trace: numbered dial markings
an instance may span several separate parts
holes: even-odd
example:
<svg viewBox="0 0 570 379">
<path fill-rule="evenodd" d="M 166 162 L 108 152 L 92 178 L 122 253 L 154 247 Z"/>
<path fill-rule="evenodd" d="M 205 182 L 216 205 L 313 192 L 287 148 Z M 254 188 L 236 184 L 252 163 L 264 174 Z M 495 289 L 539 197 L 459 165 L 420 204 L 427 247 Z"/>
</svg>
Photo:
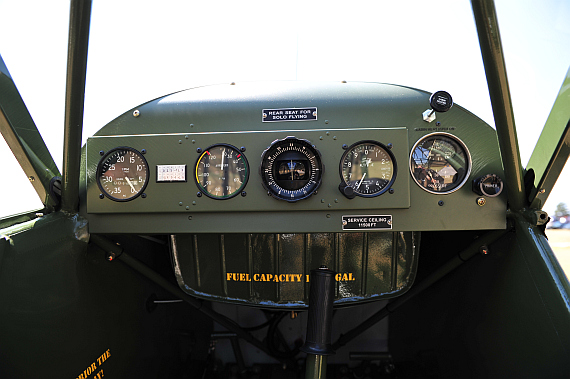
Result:
<svg viewBox="0 0 570 379">
<path fill-rule="evenodd" d="M 341 159 L 340 166 L 341 186 L 351 187 L 355 195 L 366 197 L 372 197 L 380 195 L 389 189 L 395 181 L 396 175 L 396 162 L 394 157 L 390 150 L 380 143 L 375 141 L 362 141 L 354 144 L 348 148 Z"/>
<path fill-rule="evenodd" d="M 471 161 L 469 153 L 464 143 L 452 135 L 444 133 L 429 134 L 417 142 L 413 147 L 410 159 L 410 171 L 414 180 L 420 187 L 428 192 L 435 194 L 447 194 L 455 191 L 462 187 L 467 180 L 469 176 L 471 168 Z"/>
<path fill-rule="evenodd" d="M 284 139 L 274 141 L 270 147 L 262 153 L 262 160 L 260 168 L 260 173 L 263 185 L 270 195 L 278 199 L 293 202 L 309 197 L 316 191 L 320 184 L 324 169 L 319 151 L 307 140 L 298 139 L 294 137 L 288 137 Z"/>
<path fill-rule="evenodd" d="M 200 191 L 209 197 L 215 199 L 228 199 L 233 197 L 240 193 L 246 185 L 249 174 L 249 166 L 245 155 L 234 146 L 223 144 L 218 144 L 210 147 L 201 154 L 197 161 L 195 169 L 195 180 Z"/>
<path fill-rule="evenodd" d="M 149 178 L 149 170 L 147 162 L 141 153 L 134 149 L 129 147 L 119 147 L 109 151 L 100 161 L 97 170 L 97 183 L 102 193 L 111 200 L 118 201 L 127 201 L 132 200 L 142 194 L 147 185 Z"/>
</svg>

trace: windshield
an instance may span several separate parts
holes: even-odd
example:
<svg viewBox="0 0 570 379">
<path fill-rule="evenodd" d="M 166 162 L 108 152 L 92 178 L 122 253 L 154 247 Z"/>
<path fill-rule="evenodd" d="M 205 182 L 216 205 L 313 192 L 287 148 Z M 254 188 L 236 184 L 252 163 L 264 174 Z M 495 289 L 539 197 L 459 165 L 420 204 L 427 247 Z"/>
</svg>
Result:
<svg viewBox="0 0 570 379">
<path fill-rule="evenodd" d="M 209 84 L 246 81 L 285 80 L 320 81 L 359 81 L 393 83 L 422 89 L 431 92 L 445 90 L 451 94 L 455 103 L 469 110 L 490 124 L 494 123 L 470 2 L 452 0 L 433 2 L 419 1 L 385 2 L 320 3 L 293 1 L 283 3 L 261 2 L 198 2 L 176 1 L 161 3 L 154 1 L 96 1 L 93 5 L 85 103 L 84 140 L 114 118 L 139 104 L 176 91 Z M 528 161 L 570 63 L 570 3 L 562 0 L 550 0 L 538 4 L 527 1 L 497 1 L 496 4 L 509 77 L 523 165 Z M 19 2 L 0 0 L 0 52 L 57 164 L 61 168 L 62 157 L 65 79 L 69 5 L 61 2 Z M 546 211 L 567 199 L 555 188 L 546 206 Z M 556 187 L 569 180 L 567 173 Z"/>
</svg>

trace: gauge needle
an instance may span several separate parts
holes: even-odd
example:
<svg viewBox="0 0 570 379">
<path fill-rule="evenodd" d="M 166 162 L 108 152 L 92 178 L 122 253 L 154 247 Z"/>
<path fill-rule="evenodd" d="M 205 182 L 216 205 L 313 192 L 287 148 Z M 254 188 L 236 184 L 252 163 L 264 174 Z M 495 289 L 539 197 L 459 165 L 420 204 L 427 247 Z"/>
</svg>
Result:
<svg viewBox="0 0 570 379">
<path fill-rule="evenodd" d="M 293 166 L 294 168 L 293 163 L 291 159 L 290 169 L 291 171 L 291 178 L 292 182 L 294 180 L 293 173 Z"/>
<path fill-rule="evenodd" d="M 358 190 L 364 179 L 366 175 L 366 172 L 365 172 L 361 180 L 356 188 Z"/>
<path fill-rule="evenodd" d="M 223 149 L 222 154 L 222 159 L 221 168 L 223 172 L 224 169 L 224 157 L 225 149 Z"/>
<path fill-rule="evenodd" d="M 133 185 L 127 176 L 125 176 L 125 178 L 127 182 L 133 191 L 134 194 L 136 191 Z"/>
</svg>

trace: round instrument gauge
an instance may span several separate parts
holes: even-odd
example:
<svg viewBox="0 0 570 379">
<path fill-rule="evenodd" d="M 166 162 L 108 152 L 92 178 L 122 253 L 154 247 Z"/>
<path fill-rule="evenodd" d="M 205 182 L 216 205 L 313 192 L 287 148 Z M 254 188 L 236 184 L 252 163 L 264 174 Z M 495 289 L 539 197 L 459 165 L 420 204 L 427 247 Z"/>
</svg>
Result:
<svg viewBox="0 0 570 379">
<path fill-rule="evenodd" d="M 428 192 L 435 194 L 449 194 L 461 188 L 467 180 L 469 176 L 471 168 L 471 160 L 469 152 L 464 143 L 453 135 L 445 133 L 434 133 L 424 137 L 417 142 L 412 149 L 410 160 L 410 169 L 413 179 L 420 187 Z"/>
<path fill-rule="evenodd" d="M 130 147 L 117 147 L 106 153 L 101 160 L 98 165 L 96 177 L 98 186 L 104 195 L 110 199 L 116 201 L 127 201 L 132 200 L 142 194 L 148 183 L 149 177 L 149 168 L 146 160 L 140 152 Z"/>
<path fill-rule="evenodd" d="M 204 150 L 198 159 L 195 166 L 195 177 L 196 183 L 201 192 L 211 198 L 220 200 L 232 198 L 241 192 L 247 183 L 249 175 L 249 167 L 248 162 L 244 154 L 237 148 L 231 145 L 225 144 L 216 144 Z"/>
<path fill-rule="evenodd" d="M 309 141 L 292 137 L 288 137 L 284 139 L 274 141 L 269 148 L 264 151 L 261 159 L 260 174 L 262 178 L 262 183 L 268 194 L 278 199 L 293 202 L 307 198 L 315 193 L 321 182 L 324 167 L 321 161 L 321 157 L 320 153 Z"/>
<path fill-rule="evenodd" d="M 341 183 L 340 187 L 344 194 L 348 193 L 364 197 L 372 197 L 377 196 L 387 191 L 395 181 L 397 168 L 395 158 L 389 149 L 379 142 L 373 141 L 361 141 L 354 144 L 347 149 L 341 158 L 340 167 Z M 347 191 L 346 187 L 350 187 L 351 191 Z"/>
</svg>

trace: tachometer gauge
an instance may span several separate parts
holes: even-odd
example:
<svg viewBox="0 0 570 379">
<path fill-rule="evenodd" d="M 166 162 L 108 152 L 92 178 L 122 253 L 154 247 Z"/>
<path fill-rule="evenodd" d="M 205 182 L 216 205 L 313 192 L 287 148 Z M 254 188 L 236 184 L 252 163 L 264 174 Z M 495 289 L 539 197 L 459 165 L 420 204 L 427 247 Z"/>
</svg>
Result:
<svg viewBox="0 0 570 379">
<path fill-rule="evenodd" d="M 453 135 L 445 133 L 434 133 L 424 137 L 417 142 L 412 149 L 410 160 L 410 168 L 411 174 L 414 180 L 420 187 L 428 192 L 435 194 L 449 194 L 461 188 L 467 180 L 469 176 L 471 168 L 471 160 L 469 152 L 464 143 Z"/>
<path fill-rule="evenodd" d="M 360 141 L 349 147 L 343 155 L 340 164 L 340 174 L 342 182 L 339 188 L 344 195 L 351 198 L 355 195 L 366 197 L 372 197 L 377 196 L 385 192 L 391 187 L 395 180 L 397 170 L 395 157 L 387 147 L 380 143 L 375 141 Z"/>
<path fill-rule="evenodd" d="M 127 201 L 132 200 L 142 194 L 147 185 L 149 178 L 149 170 L 147 162 L 140 152 L 130 147 L 117 147 L 106 153 L 98 164 L 97 173 L 97 184 L 104 195 L 110 199 L 116 201 Z"/>
<path fill-rule="evenodd" d="M 312 195 L 316 191 L 320 184 L 324 169 L 319 151 L 308 141 L 303 139 L 298 139 L 294 137 L 288 137 L 284 139 L 274 141 L 269 148 L 264 151 L 261 159 L 260 174 L 262 178 L 262 183 L 268 194 L 278 199 L 293 202 L 307 198 Z"/>
<path fill-rule="evenodd" d="M 216 144 L 204 150 L 196 162 L 195 171 L 195 177 L 196 183 L 201 192 L 213 199 L 228 199 L 234 197 L 242 191 L 248 181 L 249 171 L 249 167 L 248 162 L 244 154 L 236 147 L 226 144 Z"/>
</svg>

